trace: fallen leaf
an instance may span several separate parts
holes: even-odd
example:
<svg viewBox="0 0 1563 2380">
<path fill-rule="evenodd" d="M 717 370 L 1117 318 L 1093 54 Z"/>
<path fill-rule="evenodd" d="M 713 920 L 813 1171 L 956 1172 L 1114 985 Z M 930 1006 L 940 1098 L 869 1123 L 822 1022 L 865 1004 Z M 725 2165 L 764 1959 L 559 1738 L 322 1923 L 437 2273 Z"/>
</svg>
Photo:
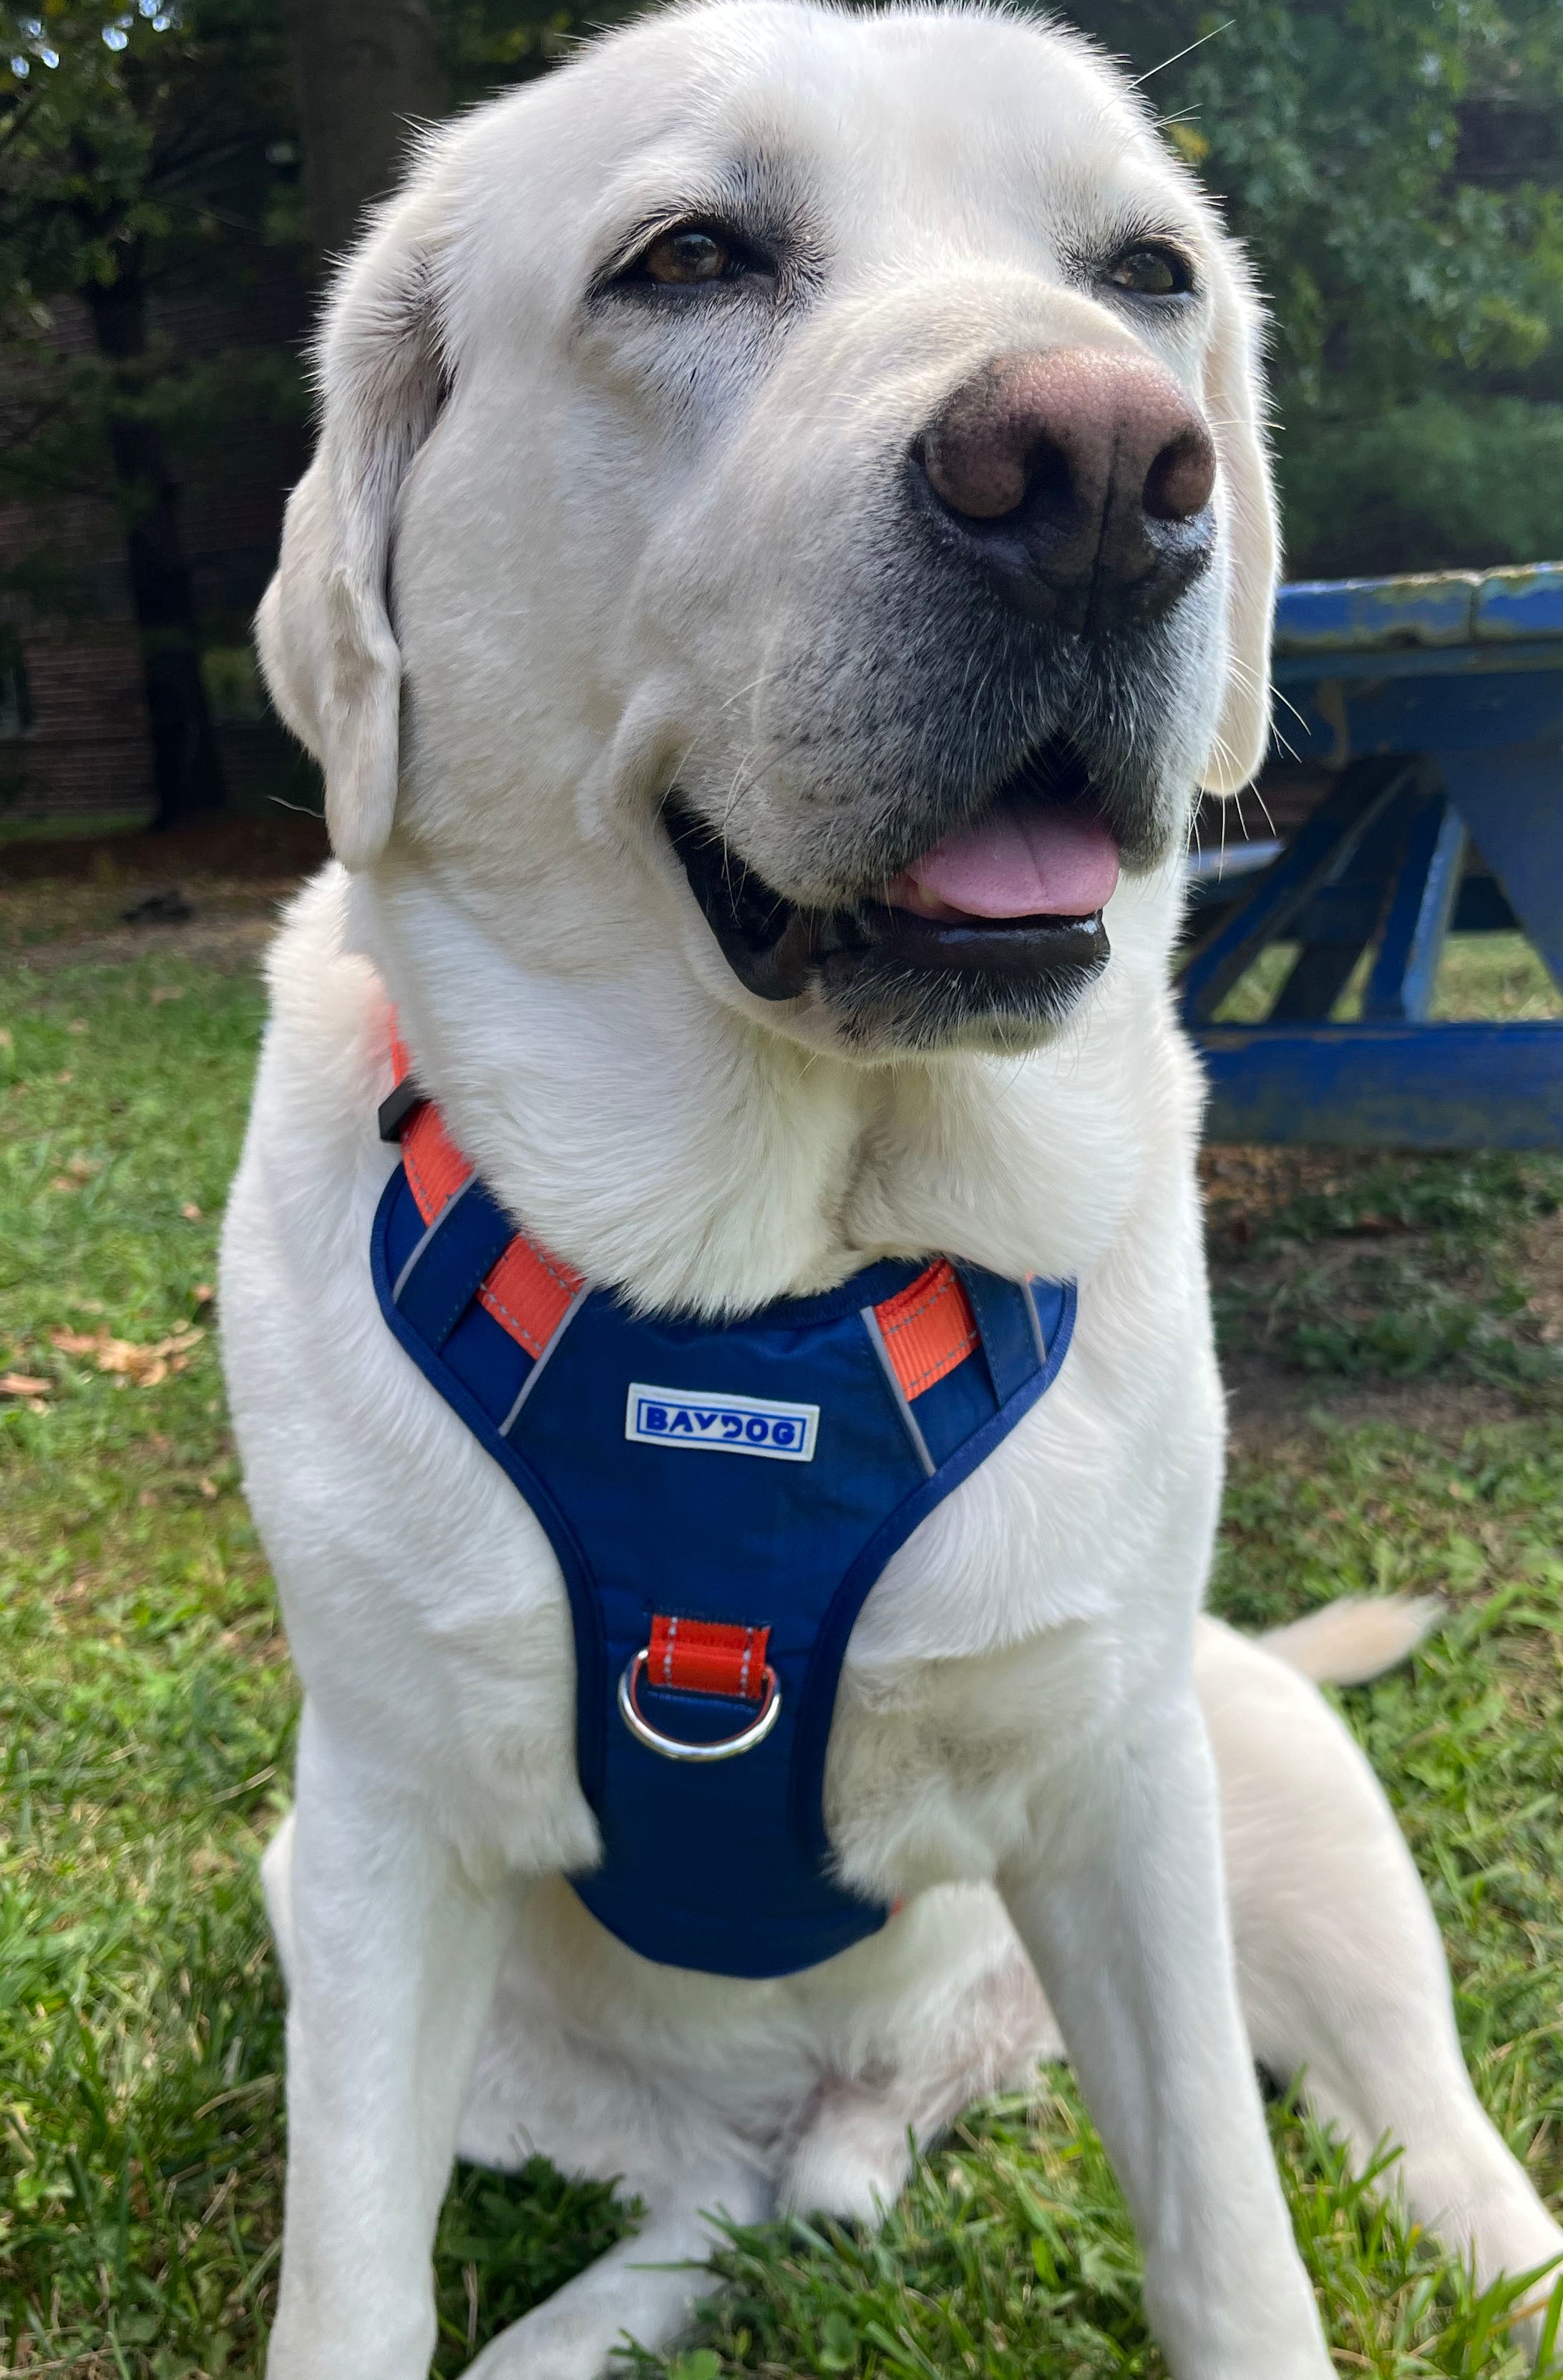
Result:
<svg viewBox="0 0 1563 2380">
<path fill-rule="evenodd" d="M 46 1394 L 52 1384 L 45 1379 L 18 1372 L 8 1372 L 0 1376 L 0 1394 L 30 1398 Z"/>
<path fill-rule="evenodd" d="M 79 1018 L 68 1021 L 67 1028 L 67 1032 L 75 1037 L 84 1035 L 89 1031 L 87 1020 Z"/>
<path fill-rule="evenodd" d="M 198 1309 L 214 1303 L 216 1291 L 212 1283 L 199 1282 L 193 1286 L 191 1293 L 192 1299 Z"/>
<path fill-rule="evenodd" d="M 14 1035 L 10 1028 L 0 1027 L 0 1052 L 10 1052 L 14 1048 Z"/>
<path fill-rule="evenodd" d="M 71 1071 L 66 1070 L 56 1075 L 55 1078 L 55 1085 L 64 1086 L 68 1085 L 75 1079 Z"/>
<path fill-rule="evenodd" d="M 191 1326 L 152 1343 L 139 1344 L 114 1337 L 106 1329 L 89 1334 L 56 1329 L 51 1334 L 52 1343 L 63 1354 L 90 1356 L 100 1372 L 117 1376 L 122 1385 L 128 1381 L 144 1388 L 156 1387 L 171 1375 L 187 1369 L 191 1350 L 205 1334 L 200 1327 Z"/>
<path fill-rule="evenodd" d="M 208 1476 L 203 1475 L 199 1482 L 200 1493 L 209 1500 L 215 1500 L 219 1493 L 216 1483 Z"/>
<path fill-rule="evenodd" d="M 201 1220 L 201 1209 L 195 1202 L 188 1202 L 181 1206 L 181 1216 L 188 1220 Z"/>
<path fill-rule="evenodd" d="M 185 987 L 163 985 L 152 987 L 149 994 L 150 1002 L 153 1004 L 180 1000 L 185 996 Z"/>
</svg>

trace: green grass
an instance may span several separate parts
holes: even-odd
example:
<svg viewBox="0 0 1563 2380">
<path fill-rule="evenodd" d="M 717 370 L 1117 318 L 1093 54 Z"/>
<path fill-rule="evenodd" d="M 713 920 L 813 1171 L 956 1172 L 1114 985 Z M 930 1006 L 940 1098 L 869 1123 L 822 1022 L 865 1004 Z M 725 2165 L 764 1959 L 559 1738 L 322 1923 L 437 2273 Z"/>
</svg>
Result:
<svg viewBox="0 0 1563 2380">
<path fill-rule="evenodd" d="M 9 819 L 0 813 L 0 844 L 11 844 L 93 841 L 106 835 L 144 830 L 149 813 L 145 806 L 139 808 L 99 813 L 79 819 L 45 820 L 37 818 Z"/>
<path fill-rule="evenodd" d="M 160 957 L 127 967 L 0 975 L 0 1369 L 43 1386 L 0 1401 L 0 2367 L 118 2380 L 260 2374 L 275 2279 L 283 2143 L 280 1995 L 260 1911 L 254 1860 L 285 1797 L 295 1698 L 264 1565 L 238 1493 L 206 1301 L 222 1196 L 236 1156 L 261 1012 L 252 978 Z M 1519 1304 L 1557 1186 L 1546 1169 L 1500 1160 L 1320 1164 L 1230 1198 L 1223 1303 L 1229 1337 L 1254 1360 L 1363 1380 L 1425 1370 L 1482 1384 L 1482 1427 L 1424 1435 L 1374 1423 L 1302 1434 L 1234 1472 L 1217 1600 L 1243 1623 L 1261 1624 L 1349 1589 L 1436 1588 L 1457 1616 L 1412 1669 L 1344 1700 L 1402 1813 L 1452 1952 L 1465 2038 L 1487 2104 L 1549 2190 L 1560 2187 L 1563 1839 L 1556 1797 L 1563 1767 L 1563 1416 L 1543 1327 Z M 1115 2184 L 1065 2078 L 1028 2100 L 992 2104 L 927 2161 L 878 2238 L 797 2227 L 737 2233 L 721 2261 L 734 2289 L 671 2368 L 683 2380 L 730 2373 L 899 2375 L 1157 2374 L 1140 2314 L 1137 2260 Z M 1282 2107 L 1273 2126 L 1301 2234 L 1346 2373 L 1517 2375 L 1502 2313 L 1345 2172 L 1334 2149 Z M 514 2179 L 458 2173 L 442 2216 L 437 2265 L 443 2374 L 609 2241 L 629 2218 L 601 2186 L 565 2182 L 539 2164 Z M 1487 1321 L 1409 1363 L 1375 1329 L 1400 1292 L 1352 1273 L 1352 1330 L 1340 1344 L 1306 1339 L 1327 1302 L 1297 1286 L 1314 1268 L 1381 1257 L 1390 1243 L 1428 1291 L 1465 1298 Z M 79 1342 L 100 1334 L 144 1348 L 203 1329 L 156 1386 L 103 1370 Z"/>
<path fill-rule="evenodd" d="M 1443 1019 L 1477 1018 L 1521 1022 L 1563 1016 L 1563 1001 L 1537 954 L 1522 935 L 1512 933 L 1449 936 L 1445 946 L 1435 988 L 1433 1014 Z M 1298 955 L 1298 944 L 1282 941 L 1267 946 L 1222 1002 L 1218 1014 L 1224 1022 L 1262 1022 Z M 1371 953 L 1360 960 L 1331 1014 L 1339 1021 L 1360 1015 L 1362 994 L 1371 961 Z"/>
<path fill-rule="evenodd" d="M 1038 2095 L 987 2105 L 963 2122 L 951 2147 L 920 2163 L 913 2183 L 877 2238 L 808 2224 L 735 2234 L 718 2265 L 734 2289 L 704 2325 L 701 2345 L 672 2361 L 678 2380 L 716 2380 L 720 2372 L 880 2374 L 908 2380 L 970 2373 L 1022 2380 L 1037 2374 L 1096 2380 L 1166 2372 L 1141 2320 L 1139 2263 L 1112 2172 L 1067 2077 L 1050 2076 Z M 1512 2289 L 1476 2293 L 1464 2275 L 1438 2263 L 1325 2136 L 1284 2112 L 1272 2126 L 1297 2234 L 1323 2297 L 1331 2340 L 1344 2369 L 1379 2374 L 1517 2374 L 1528 2368 L 1502 2337 Z M 640 2357 L 647 2375 L 671 2367 Z"/>
<path fill-rule="evenodd" d="M 1563 1232 L 1548 1230 L 1563 1203 L 1563 1164 L 1554 1156 L 1490 1151 L 1412 1158 L 1348 1151 L 1211 1152 L 1206 1155 L 1217 1318 L 1227 1355 L 1263 1354 L 1315 1375 L 1468 1380 L 1525 1388 L 1542 1399 L 1563 1392 L 1563 1318 L 1555 1309 Z"/>
</svg>

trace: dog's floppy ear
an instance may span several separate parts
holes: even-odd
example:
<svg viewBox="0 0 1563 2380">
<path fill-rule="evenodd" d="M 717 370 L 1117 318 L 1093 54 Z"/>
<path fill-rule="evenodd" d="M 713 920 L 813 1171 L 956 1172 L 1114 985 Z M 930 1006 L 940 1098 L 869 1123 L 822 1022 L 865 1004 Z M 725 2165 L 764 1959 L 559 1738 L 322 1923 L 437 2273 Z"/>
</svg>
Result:
<svg viewBox="0 0 1563 2380">
<path fill-rule="evenodd" d="M 1270 662 L 1274 606 L 1280 565 L 1278 527 L 1263 417 L 1264 385 L 1260 356 L 1262 316 L 1243 263 L 1229 248 L 1221 260 L 1216 296 L 1215 331 L 1206 370 L 1206 405 L 1219 459 L 1218 501 L 1221 532 L 1230 545 L 1228 670 L 1218 729 L 1202 778 L 1206 790 L 1221 795 L 1238 792 L 1257 773 L 1268 746 L 1270 713 Z"/>
<path fill-rule="evenodd" d="M 432 426 L 441 397 L 442 362 L 434 280 L 436 248 L 433 193 L 416 188 L 386 212 L 345 269 L 333 296 L 316 357 L 323 407 L 318 452 L 287 505 L 279 566 L 260 606 L 255 631 L 266 680 L 282 716 L 322 766 L 328 823 L 334 852 L 351 869 L 365 867 L 382 852 L 393 824 L 398 780 L 401 659 L 386 606 L 390 546 L 399 493 L 408 465 Z"/>
</svg>

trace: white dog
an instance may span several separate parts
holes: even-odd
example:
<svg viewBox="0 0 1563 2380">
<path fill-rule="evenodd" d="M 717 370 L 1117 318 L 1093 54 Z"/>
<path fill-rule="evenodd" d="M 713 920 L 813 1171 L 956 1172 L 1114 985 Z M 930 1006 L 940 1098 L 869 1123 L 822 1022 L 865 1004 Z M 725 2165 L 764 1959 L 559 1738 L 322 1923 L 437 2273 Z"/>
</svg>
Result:
<svg viewBox="0 0 1563 2380">
<path fill-rule="evenodd" d="M 1363 1676 L 1415 1639 L 1417 1614 L 1340 1607 L 1262 1648 L 1197 1617 L 1219 1500 L 1222 1429 L 1193 1169 L 1201 1090 L 1166 989 L 1195 788 L 1237 788 L 1263 754 L 1276 542 L 1258 412 L 1255 304 L 1241 261 L 1131 90 L 1067 33 L 968 7 L 856 14 L 758 0 L 656 16 L 438 134 L 339 278 L 321 346 L 323 429 L 259 625 L 269 684 L 325 771 L 335 863 L 299 899 L 272 958 L 273 1009 L 223 1258 L 225 1355 L 246 1471 L 307 1692 L 295 1814 L 266 1862 L 290 1989 L 288 2207 L 273 2380 L 419 2380 L 433 2347 L 430 2240 L 453 2153 L 622 2175 L 650 2208 L 645 2228 L 480 2355 L 480 2374 L 589 2380 L 624 2330 L 655 2346 L 685 2322 L 713 2207 L 747 2219 L 789 2204 L 870 2219 L 906 2174 L 907 2141 L 1065 2040 L 1132 2203 L 1151 2320 L 1179 2380 L 1324 2380 L 1330 2368 L 1269 2154 L 1253 2062 L 1292 2075 L 1360 2148 L 1399 2140 L 1409 2204 L 1491 2273 L 1545 2265 L 1563 2240 L 1470 2091 L 1431 1915 L 1379 1791 L 1306 1675 Z M 845 1647 L 822 1782 L 834 1889 L 899 1910 L 839 1957 L 759 1981 L 640 1958 L 582 1905 L 602 1838 L 577 1767 L 572 1620 L 552 1541 L 510 1478 L 387 1327 L 370 1272 L 370 1223 L 398 1157 L 377 1135 L 394 1011 L 420 1085 L 493 1202 L 618 1312 L 724 1328 L 891 1259 L 954 1258 L 967 1281 L 1076 1283 L 1079 1319 L 1056 1382 L 884 1564 Z M 779 1471 L 689 1460 L 678 1472 L 693 1529 L 704 1500 Z"/>
</svg>

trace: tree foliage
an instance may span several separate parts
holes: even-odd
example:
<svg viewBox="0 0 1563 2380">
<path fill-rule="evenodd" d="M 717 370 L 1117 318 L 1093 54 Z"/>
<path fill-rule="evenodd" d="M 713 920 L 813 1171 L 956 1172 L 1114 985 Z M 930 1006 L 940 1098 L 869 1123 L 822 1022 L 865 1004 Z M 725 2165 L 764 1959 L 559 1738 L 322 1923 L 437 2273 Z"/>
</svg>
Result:
<svg viewBox="0 0 1563 2380">
<path fill-rule="evenodd" d="M 1222 199 L 1231 227 L 1249 244 L 1274 313 L 1273 371 L 1291 548 L 1307 565 L 1375 568 L 1519 559 L 1535 545 L 1513 540 L 1524 504 L 1505 505 L 1509 522 L 1483 528 L 1461 489 L 1427 484 L 1451 459 L 1451 415 L 1464 415 L 1490 483 L 1527 475 L 1541 427 L 1527 411 L 1563 392 L 1563 13 L 1553 0 L 1232 0 L 1218 13 L 1180 0 L 1081 0 L 1080 19 L 1145 78 L 1173 143 Z M 1369 528 L 1341 519 L 1324 469 L 1375 450 L 1387 475 Z M 1563 494 L 1542 487 L 1530 534 L 1563 548 Z M 1371 431 L 1392 415 L 1399 429 L 1388 450 Z"/>
<path fill-rule="evenodd" d="M 1194 0 L 1076 0 L 1073 16 L 1145 79 L 1173 147 L 1197 165 L 1253 252 L 1274 313 L 1273 370 L 1291 550 L 1302 567 L 1367 568 L 1502 560 L 1563 543 L 1563 488 L 1548 468 L 1563 438 L 1563 15 L 1557 0 L 1230 0 L 1217 12 Z M 180 463 L 220 442 L 237 407 L 299 411 L 297 360 L 285 349 L 193 361 L 159 343 L 153 320 L 135 352 L 60 352 L 57 308 L 73 298 L 102 325 L 104 291 L 174 287 L 241 294 L 264 250 L 285 244 L 313 272 L 298 165 L 299 132 L 280 0 L 0 0 L 0 313 L 7 346 L 0 487 L 37 496 L 114 481 L 114 420 L 152 419 Z M 453 103 L 546 69 L 574 41 L 627 9 L 525 0 L 427 0 Z"/>
<path fill-rule="evenodd" d="M 288 127 L 279 41 L 270 10 L 241 0 L 204 0 L 186 12 L 176 0 L 141 0 L 130 10 L 103 0 L 34 0 L 41 12 L 0 1 L 0 315 L 6 336 L 0 487 L 31 501 L 32 549 L 13 559 L 12 577 L 56 611 L 75 600 L 69 539 L 55 532 L 47 499 L 112 492 L 120 515 L 128 589 L 140 639 L 160 820 L 166 823 L 223 799 L 222 766 L 200 671 L 201 629 L 180 523 L 180 473 L 168 440 L 172 420 L 207 415 L 211 431 L 246 407 L 246 363 L 260 363 L 257 388 L 276 393 L 282 358 L 189 358 L 158 334 L 152 308 L 159 294 L 193 277 L 240 299 L 256 249 L 274 229 L 275 165 Z"/>
<path fill-rule="evenodd" d="M 128 9 L 112 0 L 38 0 L 43 14 L 0 0 L 0 330 L 6 340 L 7 395 L 15 400 L 18 380 L 72 360 L 55 312 L 62 298 L 86 302 L 130 279 L 152 292 L 195 282 L 240 302 L 260 248 L 302 235 L 291 103 L 280 29 L 268 0 L 200 0 L 185 7 L 146 0 Z M 10 410 L 3 455 L 24 472 L 18 492 L 98 485 L 107 455 L 84 429 L 78 407 L 91 406 L 95 374 L 88 370 L 55 374 L 55 396 L 69 422 L 63 439 L 40 438 L 49 422 L 35 404 Z M 193 389 L 168 389 L 169 406 L 191 417 Z M 164 355 L 155 359 L 164 373 L 183 360 Z"/>
</svg>

